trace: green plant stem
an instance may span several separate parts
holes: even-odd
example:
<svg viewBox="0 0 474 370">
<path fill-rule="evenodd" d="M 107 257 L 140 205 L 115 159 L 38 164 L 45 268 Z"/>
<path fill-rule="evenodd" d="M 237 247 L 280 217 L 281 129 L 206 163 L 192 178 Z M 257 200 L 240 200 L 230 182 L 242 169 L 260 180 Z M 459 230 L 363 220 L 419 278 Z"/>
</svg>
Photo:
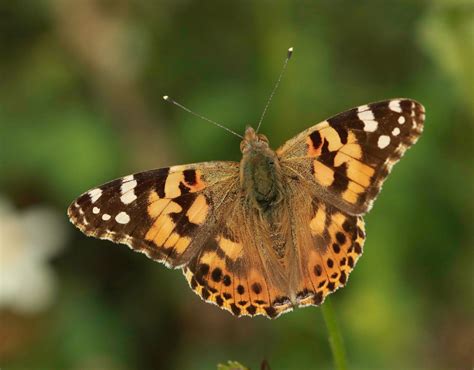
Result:
<svg viewBox="0 0 474 370">
<path fill-rule="evenodd" d="M 334 309 L 331 300 L 327 297 L 325 301 L 321 308 L 322 312 L 325 323 L 328 331 L 329 341 L 330 346 L 336 369 L 339 370 L 347 370 L 347 365 L 346 356 L 341 333 L 338 326 Z"/>
</svg>

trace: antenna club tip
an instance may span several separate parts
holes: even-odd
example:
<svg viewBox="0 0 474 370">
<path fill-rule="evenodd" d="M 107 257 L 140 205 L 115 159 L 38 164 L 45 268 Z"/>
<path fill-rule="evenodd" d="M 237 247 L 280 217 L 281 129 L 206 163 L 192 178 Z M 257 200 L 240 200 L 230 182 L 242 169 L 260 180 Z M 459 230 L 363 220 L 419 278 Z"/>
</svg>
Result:
<svg viewBox="0 0 474 370">
<path fill-rule="evenodd" d="M 169 100 L 169 96 L 168 95 L 164 95 L 163 98 L 164 100 L 168 101 Z"/>
<path fill-rule="evenodd" d="M 292 47 L 290 47 L 287 52 L 287 56 L 289 59 L 292 55 L 294 48 Z"/>
</svg>

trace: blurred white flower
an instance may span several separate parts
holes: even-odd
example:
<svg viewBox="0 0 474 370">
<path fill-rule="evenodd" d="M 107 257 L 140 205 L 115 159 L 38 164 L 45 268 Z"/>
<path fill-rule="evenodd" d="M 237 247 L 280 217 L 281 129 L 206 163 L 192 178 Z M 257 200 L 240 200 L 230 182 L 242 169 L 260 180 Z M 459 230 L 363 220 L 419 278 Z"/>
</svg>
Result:
<svg viewBox="0 0 474 370">
<path fill-rule="evenodd" d="M 56 288 L 55 273 L 47 261 L 52 257 L 63 247 L 65 239 L 65 227 L 59 215 L 51 209 L 40 207 L 33 207 L 24 211 L 18 211 L 5 199 L 0 197 L 0 308 L 8 308 L 20 314 L 34 314 L 47 308 L 52 302 Z"/>
</svg>

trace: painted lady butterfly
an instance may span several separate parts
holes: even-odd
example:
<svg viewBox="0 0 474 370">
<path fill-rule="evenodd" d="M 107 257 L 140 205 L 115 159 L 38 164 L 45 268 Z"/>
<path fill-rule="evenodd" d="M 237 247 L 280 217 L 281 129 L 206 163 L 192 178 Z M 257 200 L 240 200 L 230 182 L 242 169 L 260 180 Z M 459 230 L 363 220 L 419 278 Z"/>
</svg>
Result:
<svg viewBox="0 0 474 370">
<path fill-rule="evenodd" d="M 86 235 L 122 243 L 169 267 L 182 269 L 191 288 L 203 299 L 237 315 L 261 315 L 274 318 L 297 307 L 321 304 L 327 295 L 346 284 L 350 273 L 362 252 L 365 235 L 362 216 L 370 209 L 392 167 L 421 134 L 425 117 L 423 105 L 409 99 L 392 99 L 354 108 L 311 127 L 287 142 L 276 151 L 272 151 L 265 136 L 248 127 L 240 146 L 242 157 L 240 162 L 208 162 L 157 169 L 123 177 L 84 193 L 67 209 L 70 220 Z"/>
</svg>

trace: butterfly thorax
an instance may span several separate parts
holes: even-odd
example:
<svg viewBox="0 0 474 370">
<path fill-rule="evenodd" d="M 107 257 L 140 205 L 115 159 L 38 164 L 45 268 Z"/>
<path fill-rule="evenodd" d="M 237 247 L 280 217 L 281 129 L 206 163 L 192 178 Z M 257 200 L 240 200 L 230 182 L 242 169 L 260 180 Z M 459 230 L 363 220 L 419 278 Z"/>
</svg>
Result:
<svg viewBox="0 0 474 370">
<path fill-rule="evenodd" d="M 282 178 L 279 160 L 276 154 L 269 146 L 268 140 L 264 135 L 256 133 L 253 128 L 249 127 L 245 131 L 245 136 L 241 143 L 242 159 L 240 165 L 240 181 L 242 189 L 250 205 L 263 213 L 272 212 L 274 208 L 278 206 L 283 198 L 282 189 Z"/>
</svg>

